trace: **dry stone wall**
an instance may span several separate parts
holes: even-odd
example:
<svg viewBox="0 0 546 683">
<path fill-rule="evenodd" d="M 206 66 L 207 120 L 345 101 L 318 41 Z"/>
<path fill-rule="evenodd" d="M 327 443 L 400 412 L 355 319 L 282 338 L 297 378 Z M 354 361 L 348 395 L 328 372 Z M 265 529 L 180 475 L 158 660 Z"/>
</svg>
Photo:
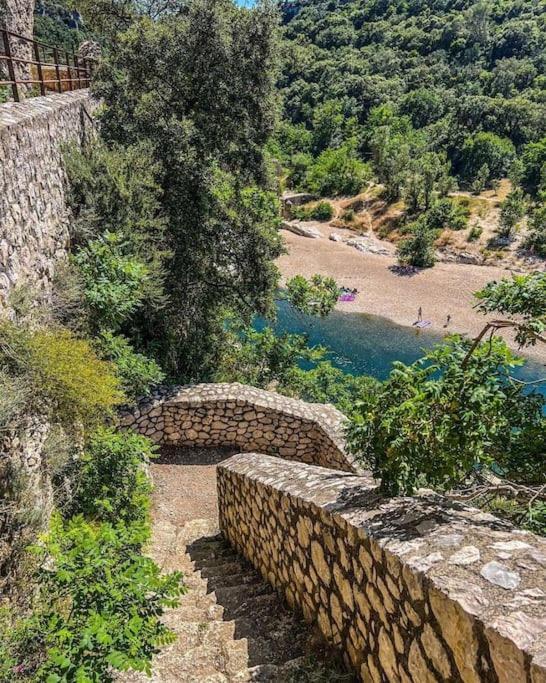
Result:
<svg viewBox="0 0 546 683">
<path fill-rule="evenodd" d="M 208 447 L 233 446 L 245 451 L 259 450 L 264 453 L 345 471 L 356 471 L 357 466 L 346 452 L 342 426 L 346 418 L 334 406 L 308 403 L 244 385 L 235 384 L 202 384 L 161 391 L 149 399 L 142 401 L 136 410 L 122 417 L 122 424 L 133 427 L 159 444 Z"/>
<path fill-rule="evenodd" d="M 249 453 L 234 456 L 218 467 L 219 520 L 223 534 L 310 621 L 315 621 L 326 639 L 341 650 L 346 660 L 366 683 L 393 682 L 546 683 L 546 542 L 531 534 L 515 530 L 491 515 L 433 496 L 382 500 L 371 478 L 273 458 Z"/>
<path fill-rule="evenodd" d="M 68 243 L 68 224 L 69 216 L 66 203 L 65 177 L 62 164 L 62 146 L 69 142 L 82 143 L 94 130 L 90 116 L 96 106 L 86 89 L 68 93 L 32 98 L 20 103 L 11 102 L 0 105 L 0 312 L 7 307 L 8 294 L 16 285 L 25 284 L 47 291 L 58 260 L 64 257 Z"/>
</svg>

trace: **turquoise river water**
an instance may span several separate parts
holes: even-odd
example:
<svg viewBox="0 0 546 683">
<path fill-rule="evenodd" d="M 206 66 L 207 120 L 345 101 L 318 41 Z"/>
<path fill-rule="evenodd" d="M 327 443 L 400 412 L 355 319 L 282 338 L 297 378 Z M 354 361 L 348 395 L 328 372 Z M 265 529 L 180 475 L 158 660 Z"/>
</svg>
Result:
<svg viewBox="0 0 546 683">
<path fill-rule="evenodd" d="M 398 360 L 409 364 L 423 355 L 423 351 L 442 340 L 441 336 L 427 331 L 400 326 L 384 318 L 365 314 L 346 313 L 336 310 L 324 319 L 307 318 L 295 312 L 287 302 L 281 301 L 278 306 L 278 317 L 273 326 L 277 332 L 303 333 L 307 334 L 311 345 L 323 345 L 330 350 L 330 359 L 334 365 L 352 374 L 367 374 L 384 380 L 389 374 L 393 361 Z M 513 375 L 519 379 L 530 382 L 546 377 L 546 366 L 542 363 L 529 359 L 523 367 L 514 369 Z M 546 396 L 546 384 L 540 384 L 536 389 Z M 262 329 L 267 324 L 262 320 L 258 320 L 255 325 L 257 329 Z"/>
</svg>

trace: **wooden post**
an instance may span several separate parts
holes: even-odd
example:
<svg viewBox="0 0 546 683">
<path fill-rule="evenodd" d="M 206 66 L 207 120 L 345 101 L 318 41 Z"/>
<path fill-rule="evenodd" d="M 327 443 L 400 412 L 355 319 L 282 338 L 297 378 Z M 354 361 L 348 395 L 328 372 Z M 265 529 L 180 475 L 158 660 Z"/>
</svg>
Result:
<svg viewBox="0 0 546 683">
<path fill-rule="evenodd" d="M 78 56 L 74 52 L 74 62 L 76 69 L 77 76 L 78 88 L 82 88 L 81 80 L 81 76 L 79 60 Z"/>
<path fill-rule="evenodd" d="M 73 86 L 72 73 L 70 63 L 70 59 L 69 54 L 67 49 L 65 52 L 67 66 L 69 82 L 69 88 L 71 92 L 73 90 Z"/>
<path fill-rule="evenodd" d="M 34 54 L 37 68 L 38 76 L 40 83 L 40 92 L 42 96 L 46 95 L 46 92 L 40 55 L 38 43 L 35 41 L 33 41 Z"/>
<path fill-rule="evenodd" d="M 12 89 L 13 95 L 15 102 L 20 102 L 21 100 L 18 86 L 17 82 L 16 74 L 13 62 L 12 57 L 9 38 L 9 34 L 7 30 L 2 30 L 3 37 L 5 49 L 5 53 L 7 60 L 9 79 L 12 83 Z"/>
<path fill-rule="evenodd" d="M 59 65 L 59 56 L 58 49 L 54 48 L 53 52 L 54 56 L 56 75 L 58 90 L 59 93 L 62 93 L 62 86 L 60 70 Z"/>
</svg>

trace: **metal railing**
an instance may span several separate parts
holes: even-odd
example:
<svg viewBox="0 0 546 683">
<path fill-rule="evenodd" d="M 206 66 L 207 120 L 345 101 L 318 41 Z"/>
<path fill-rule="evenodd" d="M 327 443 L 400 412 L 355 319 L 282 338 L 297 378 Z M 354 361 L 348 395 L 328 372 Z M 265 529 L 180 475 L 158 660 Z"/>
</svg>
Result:
<svg viewBox="0 0 546 683">
<path fill-rule="evenodd" d="M 63 92 L 89 87 L 91 74 L 90 66 L 87 60 L 80 59 L 74 52 L 52 46 L 37 40 L 9 31 L 4 27 L 0 26 L 0 77 L 7 72 L 8 80 L 0 80 L 0 86 L 11 86 L 13 98 L 16 102 L 22 101 L 21 92 L 24 87 L 26 96 L 32 95 L 33 86 L 38 86 L 39 94 L 46 95 L 48 91 Z M 32 59 L 20 57 L 22 45 Z"/>
</svg>

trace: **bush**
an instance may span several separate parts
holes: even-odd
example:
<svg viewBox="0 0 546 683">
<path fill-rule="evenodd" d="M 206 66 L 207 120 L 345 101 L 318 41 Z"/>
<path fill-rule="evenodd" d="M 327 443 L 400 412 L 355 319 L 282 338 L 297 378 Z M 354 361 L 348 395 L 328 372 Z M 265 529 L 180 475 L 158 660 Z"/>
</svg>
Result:
<svg viewBox="0 0 546 683">
<path fill-rule="evenodd" d="M 95 329 L 99 330 L 106 329 L 115 330 L 136 311 L 146 295 L 146 289 L 150 273 L 145 264 L 136 257 L 124 255 L 120 237 L 112 233 L 107 233 L 103 239 L 91 242 L 74 256 L 74 261 L 78 268 L 83 281 L 85 297 Z"/>
<path fill-rule="evenodd" d="M 134 401 L 138 398 L 150 394 L 153 387 L 163 381 L 166 376 L 155 361 L 142 354 L 135 352 L 126 338 L 122 336 L 117 336 L 109 332 L 105 332 L 97 338 L 96 346 L 101 357 L 113 363 L 123 391 L 129 401 Z"/>
<path fill-rule="evenodd" d="M 482 344 L 468 357 L 471 342 L 455 336 L 437 347 L 411 366 L 396 362 L 388 379 L 375 394 L 363 396 L 348 434 L 350 448 L 382 479 L 382 488 L 390 493 L 412 493 L 418 486 L 429 485 L 448 488 L 479 464 L 497 463 L 503 468 L 513 451 L 527 455 L 535 453 L 535 436 L 544 431 L 543 396 L 526 393 L 525 387 L 507 379 L 510 369 L 524 362 L 514 357 L 503 341 L 496 337 L 489 343 Z"/>
<path fill-rule="evenodd" d="M 529 220 L 529 231 L 524 243 L 524 246 L 543 258 L 546 258 L 546 203 L 544 203 L 533 210 Z"/>
<path fill-rule="evenodd" d="M 56 514 L 52 520 L 49 532 L 34 550 L 41 565 L 39 573 L 39 591 L 29 626 L 35 636 L 23 659 L 16 666 L 25 667 L 36 659 L 33 650 L 43 653 L 33 678 L 51 683 L 65 681 L 100 681 L 106 683 L 114 680 L 113 669 L 124 671 L 131 669 L 151 674 L 151 658 L 161 644 L 172 643 L 175 637 L 160 620 L 163 608 L 175 606 L 182 591 L 181 574 L 177 572 L 162 577 L 158 565 L 138 551 L 143 540 L 140 526 L 87 522 L 81 515 L 65 522 Z"/>
<path fill-rule="evenodd" d="M 470 242 L 474 242 L 478 240 L 482 234 L 483 232 L 483 228 L 477 225 L 474 225 L 470 230 L 467 236 L 467 241 Z"/>
<path fill-rule="evenodd" d="M 470 211 L 467 207 L 459 204 L 448 198 L 444 198 L 436 201 L 425 215 L 427 229 L 438 230 L 448 229 L 457 231 L 465 228 L 467 224 Z"/>
<path fill-rule="evenodd" d="M 322 152 L 316 160 L 310 165 L 305 178 L 305 185 L 308 190 L 321 196 L 352 195 L 360 192 L 366 180 L 372 176 L 369 165 L 359 160 L 352 146 L 347 144 L 337 149 L 328 149 Z"/>
<path fill-rule="evenodd" d="M 424 268 L 432 267 L 435 262 L 434 244 L 435 236 L 434 232 L 427 228 L 423 221 L 418 221 L 412 229 L 412 235 L 408 238 L 404 239 L 398 246 L 397 253 L 400 264 Z"/>
<path fill-rule="evenodd" d="M 149 480 L 143 468 L 149 464 L 154 455 L 154 448 L 149 440 L 142 436 L 128 432 L 119 432 L 102 427 L 93 432 L 86 442 L 83 454 L 78 465 L 77 480 L 74 485 L 73 499 L 71 514 L 84 514 L 86 518 L 114 523 L 121 521 L 128 523 L 135 522 L 146 522 L 151 488 Z"/>
<path fill-rule="evenodd" d="M 499 236 L 508 238 L 512 236 L 519 222 L 525 214 L 526 210 L 526 200 L 522 188 L 515 188 L 510 192 L 502 203 L 499 224 L 496 231 Z"/>
<path fill-rule="evenodd" d="M 24 377 L 32 388 L 32 396 L 27 410 L 48 411 L 54 419 L 70 427 L 77 423 L 88 425 L 98 423 L 115 408 L 125 400 L 111 364 L 98 358 L 90 343 L 76 337 L 66 329 L 40 329 L 32 331 L 16 327 L 13 323 L 5 322 L 0 325 L 0 363 L 8 374 L 18 377 Z"/>
<path fill-rule="evenodd" d="M 331 204 L 325 201 L 322 201 L 318 203 L 310 206 L 295 207 L 291 209 L 294 217 L 300 220 L 308 220 L 327 221 L 331 220 L 334 214 L 334 210 Z"/>
</svg>

